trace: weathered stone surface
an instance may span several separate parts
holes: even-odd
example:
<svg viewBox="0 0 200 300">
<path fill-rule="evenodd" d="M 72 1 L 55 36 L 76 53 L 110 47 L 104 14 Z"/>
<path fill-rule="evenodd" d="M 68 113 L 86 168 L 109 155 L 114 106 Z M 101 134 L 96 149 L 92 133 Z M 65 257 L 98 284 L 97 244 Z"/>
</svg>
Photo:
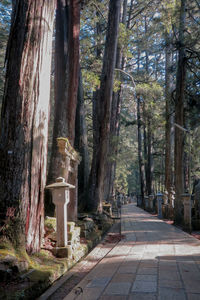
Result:
<svg viewBox="0 0 200 300">
<path fill-rule="evenodd" d="M 68 232 L 72 232 L 74 230 L 75 226 L 75 222 L 67 222 L 67 228 Z"/>
<path fill-rule="evenodd" d="M 54 248 L 51 250 L 53 254 L 54 255 L 59 258 L 72 258 L 72 248 L 71 246 L 68 246 L 64 247 L 58 247 Z"/>
</svg>

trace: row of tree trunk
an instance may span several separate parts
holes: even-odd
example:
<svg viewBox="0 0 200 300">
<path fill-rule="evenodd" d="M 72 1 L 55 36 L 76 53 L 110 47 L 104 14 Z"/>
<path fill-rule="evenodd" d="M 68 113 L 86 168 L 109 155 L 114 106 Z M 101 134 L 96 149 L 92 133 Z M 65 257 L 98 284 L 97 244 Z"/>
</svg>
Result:
<svg viewBox="0 0 200 300">
<path fill-rule="evenodd" d="M 18 245 L 26 248 L 29 253 L 39 251 L 44 230 L 44 192 L 46 181 L 49 108 L 52 43 L 55 7 L 56 9 L 55 35 L 54 78 L 55 85 L 54 92 L 54 112 L 53 141 L 47 181 L 52 182 L 60 175 L 60 158 L 56 143 L 56 137 L 68 137 L 71 145 L 77 147 L 83 157 L 79 173 L 82 180 L 79 188 L 82 208 L 87 208 L 96 212 L 102 212 L 102 203 L 104 195 L 104 181 L 108 163 L 108 154 L 110 143 L 110 134 L 111 111 L 113 111 L 112 90 L 117 50 L 117 41 L 121 4 L 120 0 L 110 0 L 106 39 L 100 88 L 97 92 L 94 101 L 93 109 L 96 117 L 94 124 L 95 133 L 94 140 L 93 159 L 90 176 L 89 176 L 86 128 L 84 114 L 83 91 L 81 73 L 79 62 L 79 40 L 81 0 L 53 0 L 43 1 L 37 0 L 17 1 L 13 1 L 12 22 L 6 57 L 7 66 L 5 87 L 1 118 L 0 151 L 0 199 L 1 221 L 5 222 L 9 209 L 13 209 L 15 215 L 11 219 L 12 230 L 7 235 Z M 47 211 L 53 211 L 53 205 L 47 196 Z M 118 105 L 114 105 L 117 120 L 117 109 Z M 71 180 L 68 172 L 66 180 Z M 86 194 L 89 200 L 86 202 L 85 198 Z"/>
</svg>

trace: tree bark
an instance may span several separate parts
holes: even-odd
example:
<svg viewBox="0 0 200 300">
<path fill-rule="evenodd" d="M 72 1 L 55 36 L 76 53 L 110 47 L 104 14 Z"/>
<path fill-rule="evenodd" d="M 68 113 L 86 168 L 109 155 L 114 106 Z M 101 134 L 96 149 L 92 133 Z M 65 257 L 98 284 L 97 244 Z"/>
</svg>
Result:
<svg viewBox="0 0 200 300">
<path fill-rule="evenodd" d="M 0 153 L 0 179 L 1 183 L 0 188 L 1 210 L 4 219 L 7 209 L 11 207 L 15 209 L 15 217 L 13 220 L 13 241 L 22 246 L 26 246 L 27 252 L 34 252 L 39 251 L 43 234 L 44 220 L 44 203 L 43 199 L 46 180 L 47 145 L 48 127 L 50 84 L 51 51 L 55 1 L 21 0 L 15 3 L 9 39 L 7 51 L 7 66 L 4 95 L 1 116 Z"/>
<path fill-rule="evenodd" d="M 139 165 L 140 183 L 140 191 L 142 199 L 142 207 L 144 207 L 144 203 L 145 187 L 145 169 L 143 160 L 142 145 L 142 140 L 141 125 L 142 127 L 141 121 L 140 104 L 140 98 L 141 97 L 137 96 L 137 117 L 138 135 L 138 159 Z"/>
<path fill-rule="evenodd" d="M 56 138 L 61 137 L 68 137 L 67 116 L 67 110 L 68 76 L 68 34 L 69 28 L 68 24 L 69 16 L 69 8 L 65 0 L 57 0 L 56 18 L 55 27 L 55 45 L 54 66 L 55 70 L 54 83 L 54 112 L 53 133 L 51 153 L 50 161 L 49 165 L 47 182 L 51 183 L 55 182 L 55 179 L 60 176 L 60 167 L 62 158 L 58 150 Z M 55 207 L 52 201 L 51 191 L 47 190 L 45 192 L 45 210 L 46 214 L 54 216 L 55 212 Z"/>
<path fill-rule="evenodd" d="M 172 56 L 172 47 L 169 34 L 167 32 L 166 35 L 166 40 L 165 61 L 165 100 L 166 104 L 165 111 L 166 124 L 165 129 L 165 188 L 169 196 L 171 190 L 170 188 L 172 184 L 172 146 L 171 142 L 172 130 L 172 107 L 171 109 L 172 103 L 172 63 L 173 65 Z"/>
<path fill-rule="evenodd" d="M 92 168 L 95 168 L 96 174 L 96 178 L 91 178 L 90 185 L 89 197 L 90 203 L 90 208 L 95 211 L 102 212 L 102 207 L 103 193 L 104 189 L 103 185 L 105 174 L 105 165 L 107 160 L 110 126 L 110 120 L 112 97 L 113 81 L 114 73 L 114 69 L 116 61 L 117 40 L 118 34 L 119 17 L 120 9 L 120 0 L 110 0 L 109 7 L 109 12 L 108 23 L 105 48 L 102 72 L 101 79 L 100 89 L 97 96 L 98 114 L 99 134 L 99 138 L 97 142 L 96 152 L 93 153 L 93 160 L 95 156 L 96 163 L 92 165 Z M 93 174 L 94 170 L 91 170 L 91 174 Z"/>
<path fill-rule="evenodd" d="M 151 195 L 153 191 L 152 185 L 153 179 L 153 167 L 152 150 L 152 132 L 151 125 L 150 116 L 148 116 L 147 131 L 147 176 L 146 181 L 147 191 L 147 195 Z"/>
<path fill-rule="evenodd" d="M 109 155 L 108 162 L 106 168 L 107 168 L 106 175 L 104 179 L 104 199 L 108 201 L 113 195 L 114 197 L 114 183 L 116 171 L 116 162 L 118 150 L 118 142 L 120 127 L 120 122 L 121 100 L 122 102 L 121 95 L 121 85 L 119 89 L 117 92 L 113 92 L 112 99 L 111 118 L 110 127 L 109 150 Z M 122 52 L 122 48 L 118 45 L 117 49 L 116 64 L 116 68 L 119 69 L 123 69 L 125 64 L 125 58 Z M 123 0 L 123 11 L 121 19 L 121 23 L 125 25 L 126 27 L 127 5 L 127 0 Z M 121 76 L 121 74 L 118 75 Z"/>
<path fill-rule="evenodd" d="M 55 114 L 53 130 L 53 139 L 51 156 L 48 177 L 48 182 L 50 183 L 54 182 L 56 178 L 60 176 L 61 155 L 59 153 L 56 140 L 59 137 L 67 137 L 69 140 L 71 145 L 74 146 L 75 132 L 75 120 L 77 101 L 79 70 L 79 43 L 80 21 L 80 0 L 72 0 L 68 1 L 64 0 L 56 0 L 58 1 L 56 17 L 56 39 L 55 62 Z M 46 201 L 47 211 L 49 214 L 53 214 L 54 208 L 51 201 L 51 197 L 47 194 Z M 67 166 L 66 168 L 65 180 L 68 181 L 69 174 Z M 71 198 L 74 198 L 73 193 L 76 191 L 70 191 Z"/>
<path fill-rule="evenodd" d="M 75 135 L 75 120 L 76 114 L 77 98 L 79 78 L 79 45 L 80 23 L 80 0 L 70 0 L 70 4 L 69 25 L 69 42 L 68 40 L 69 48 L 69 77 L 68 94 L 67 117 L 68 137 L 70 142 L 72 146 L 74 145 Z"/>
<path fill-rule="evenodd" d="M 184 94 L 186 75 L 186 61 L 184 40 L 185 18 L 186 0 L 181 0 L 180 16 L 179 31 L 179 41 L 178 58 L 178 62 L 176 82 L 176 86 L 175 109 L 175 123 L 181 126 L 185 125 L 184 124 Z M 184 146 L 183 148 L 184 140 L 184 132 L 176 126 L 175 129 L 175 190 L 176 194 L 175 199 L 175 223 L 181 223 L 183 218 L 182 213 L 182 206 L 181 195 L 184 191 L 183 170 L 183 160 Z"/>
<path fill-rule="evenodd" d="M 48 181 L 52 181 L 59 176 L 59 170 L 60 158 L 57 147 L 56 140 L 59 137 L 68 137 L 71 144 L 73 147 L 75 135 L 75 118 L 77 101 L 79 70 L 79 42 L 80 20 L 80 1 L 77 0 L 69 2 L 65 0 L 57 0 L 56 24 L 55 69 L 55 115 L 53 131 L 53 141 L 51 159 L 50 163 Z"/>
<path fill-rule="evenodd" d="M 87 135 L 87 131 L 85 117 L 84 96 L 83 85 L 82 81 L 81 70 L 79 72 L 79 78 L 78 99 L 77 103 L 76 122 L 75 149 L 79 152 L 82 158 L 81 162 L 78 169 L 78 183 L 79 207 L 80 207 L 82 211 L 86 206 L 86 197 L 85 193 L 87 188 L 89 176 L 89 155 L 88 150 Z"/>
</svg>

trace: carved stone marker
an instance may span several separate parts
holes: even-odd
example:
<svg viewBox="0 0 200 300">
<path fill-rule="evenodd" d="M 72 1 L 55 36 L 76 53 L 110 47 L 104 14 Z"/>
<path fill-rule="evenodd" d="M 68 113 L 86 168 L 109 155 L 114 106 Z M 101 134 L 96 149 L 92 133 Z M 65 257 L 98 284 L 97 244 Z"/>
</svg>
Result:
<svg viewBox="0 0 200 300">
<path fill-rule="evenodd" d="M 159 192 L 158 192 L 156 196 L 157 200 L 157 204 L 158 214 L 158 218 L 160 218 L 161 220 L 162 216 L 162 208 L 163 198 L 163 194 Z"/>
<path fill-rule="evenodd" d="M 75 188 L 73 185 L 66 183 L 64 178 L 60 177 L 56 179 L 56 183 L 46 186 L 46 188 L 51 190 L 52 192 L 53 203 L 55 204 L 56 208 L 56 222 L 57 242 L 57 247 L 67 247 L 68 243 L 67 242 L 67 205 L 69 202 L 69 190 Z"/>
<path fill-rule="evenodd" d="M 184 228 L 190 232 L 191 232 L 191 195 L 189 194 L 182 194 L 181 196 L 183 201 L 184 207 Z"/>
<path fill-rule="evenodd" d="M 81 160 L 79 153 L 74 150 L 74 149 L 70 144 L 67 138 L 58 138 L 57 140 L 59 151 L 59 152 L 62 156 L 62 175 L 65 179 L 65 180 L 71 184 L 75 187 L 74 189 L 70 191 L 70 201 L 68 207 L 68 220 L 71 221 L 77 221 L 78 196 L 78 166 Z"/>
</svg>

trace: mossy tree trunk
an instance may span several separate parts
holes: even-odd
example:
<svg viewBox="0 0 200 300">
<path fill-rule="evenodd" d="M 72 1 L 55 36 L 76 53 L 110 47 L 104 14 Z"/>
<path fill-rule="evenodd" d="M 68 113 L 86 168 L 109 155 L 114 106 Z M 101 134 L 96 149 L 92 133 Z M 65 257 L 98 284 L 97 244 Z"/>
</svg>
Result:
<svg viewBox="0 0 200 300">
<path fill-rule="evenodd" d="M 52 0 L 43 1 L 37 0 L 15 1 L 13 8 L 12 21 L 6 56 L 7 68 L 1 118 L 0 149 L 0 208 L 4 218 L 8 208 L 15 208 L 15 217 L 13 220 L 13 230 L 12 234 L 13 241 L 22 246 L 26 246 L 27 252 L 35 252 L 39 250 L 43 233 L 44 202 L 43 200 L 46 177 L 47 146 L 48 126 L 50 83 L 51 51 L 55 2 Z"/>
</svg>

